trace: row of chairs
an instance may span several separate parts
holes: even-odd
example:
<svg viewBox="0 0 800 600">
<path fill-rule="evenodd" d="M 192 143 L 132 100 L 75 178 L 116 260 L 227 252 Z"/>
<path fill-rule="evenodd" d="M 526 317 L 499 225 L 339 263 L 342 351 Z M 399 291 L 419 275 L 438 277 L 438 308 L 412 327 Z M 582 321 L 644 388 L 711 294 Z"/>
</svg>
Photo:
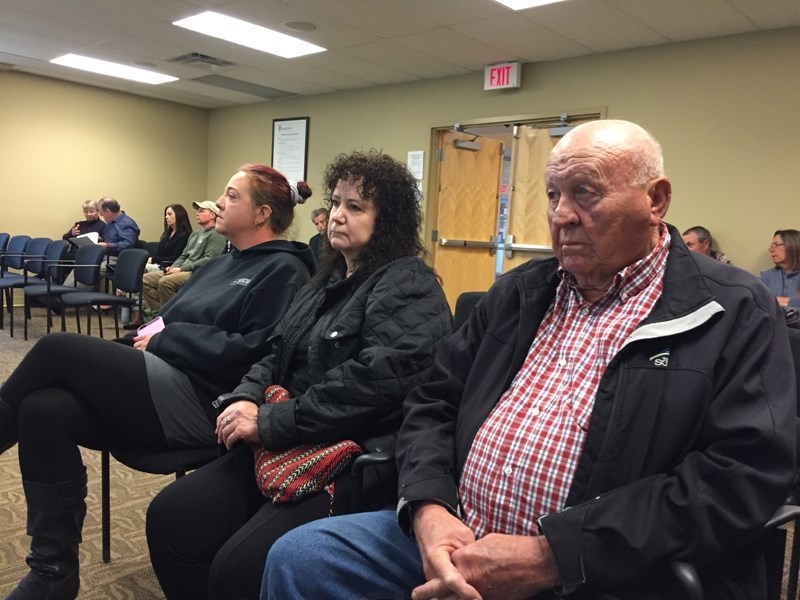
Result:
<svg viewBox="0 0 800 600">
<path fill-rule="evenodd" d="M 24 299 L 24 340 L 28 339 L 28 322 L 31 317 L 31 307 L 36 300 L 44 304 L 47 311 L 47 334 L 52 330 L 52 309 L 55 302 L 59 303 L 61 315 L 61 330 L 66 331 L 65 308 L 74 307 L 77 329 L 81 333 L 80 307 L 84 307 L 86 311 L 86 332 L 91 335 L 91 315 L 93 306 L 107 305 L 113 308 L 116 336 L 119 337 L 118 307 L 137 305 L 141 312 L 142 306 L 142 275 L 149 256 L 147 250 L 139 248 L 125 250 L 120 253 L 112 279 L 112 292 L 117 289 L 127 291 L 128 295 L 121 296 L 114 293 L 84 291 L 76 286 L 80 283 L 94 289 L 101 283 L 100 268 L 105 258 L 105 248 L 98 245 L 83 246 L 78 250 L 74 262 L 65 260 L 69 242 L 41 237 L 36 239 L 25 235 L 11 236 L 7 233 L 0 233 L 0 330 L 5 328 L 4 316 L 7 309 L 9 316 L 9 334 L 14 337 L 14 314 L 13 291 L 21 289 Z M 73 269 L 75 285 L 63 285 L 63 274 L 68 267 Z M 103 324 L 101 311 L 97 310 L 99 334 L 103 338 Z"/>
<path fill-rule="evenodd" d="M 13 338 L 13 293 L 15 289 L 23 289 L 27 286 L 44 283 L 43 276 L 45 272 L 47 259 L 61 260 L 66 249 L 63 242 L 54 246 L 52 241 L 48 238 L 33 238 L 23 235 L 11 237 L 7 234 L 2 234 L 0 241 L 0 246 L 4 246 L 0 255 L 0 312 L 0 329 L 5 327 L 5 316 L 4 303 L 8 308 L 10 315 L 9 323 L 10 331 Z"/>
<path fill-rule="evenodd" d="M 47 310 L 47 334 L 53 329 L 52 310 L 55 301 L 59 303 L 61 316 L 61 330 L 66 331 L 65 311 L 74 306 L 78 333 L 81 333 L 80 307 L 86 307 L 86 333 L 91 334 L 91 307 L 109 305 L 113 307 L 116 334 L 119 338 L 118 307 L 137 305 L 142 312 L 142 277 L 150 252 L 146 244 L 120 253 L 111 278 L 112 293 L 85 291 L 76 285 L 80 283 L 95 289 L 102 284 L 100 267 L 105 259 L 105 248 L 96 244 L 78 248 L 74 262 L 65 260 L 69 245 L 68 241 L 0 233 L 0 329 L 4 329 L 5 306 L 9 313 L 9 333 L 13 338 L 14 316 L 13 291 L 20 288 L 24 296 L 24 339 L 28 340 L 28 328 L 33 302 L 38 300 Z M 163 453 L 139 452 L 135 451 L 114 453 L 117 460 L 137 470 L 153 473 L 182 475 L 188 470 L 194 469 L 213 460 L 217 455 L 216 447 Z M 101 461 L 102 553 L 104 562 L 110 562 L 110 497 L 109 452 L 103 452 Z M 64 273 L 71 268 L 74 274 L 75 285 L 64 285 Z M 103 325 L 101 311 L 97 309 L 99 334 L 103 338 Z M 116 289 L 125 290 L 129 295 L 121 296 L 113 293 Z"/>
</svg>

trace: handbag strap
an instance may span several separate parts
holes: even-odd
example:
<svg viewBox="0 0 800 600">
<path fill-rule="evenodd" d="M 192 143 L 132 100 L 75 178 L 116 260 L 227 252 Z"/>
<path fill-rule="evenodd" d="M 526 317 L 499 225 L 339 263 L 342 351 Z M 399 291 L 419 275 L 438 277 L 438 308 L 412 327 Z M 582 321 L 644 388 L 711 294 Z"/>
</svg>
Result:
<svg viewBox="0 0 800 600">
<path fill-rule="evenodd" d="M 270 404 L 288 401 L 290 398 L 288 391 L 280 385 L 272 385 L 266 388 L 264 396 L 264 402 Z"/>
</svg>

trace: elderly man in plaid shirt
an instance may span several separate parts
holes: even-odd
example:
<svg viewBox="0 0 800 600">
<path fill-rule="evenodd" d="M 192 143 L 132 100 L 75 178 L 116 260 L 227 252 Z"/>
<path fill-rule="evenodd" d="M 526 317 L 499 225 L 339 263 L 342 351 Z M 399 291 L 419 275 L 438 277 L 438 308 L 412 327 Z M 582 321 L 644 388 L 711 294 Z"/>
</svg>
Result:
<svg viewBox="0 0 800 600">
<path fill-rule="evenodd" d="M 707 598 L 765 598 L 759 530 L 785 498 L 795 469 L 795 386 L 784 319 L 769 292 L 750 274 L 689 251 L 677 230 L 663 222 L 672 195 L 658 143 L 642 127 L 626 121 L 594 121 L 575 128 L 555 145 L 544 172 L 554 259 L 530 262 L 502 276 L 439 352 L 429 380 L 409 395 L 398 441 L 399 505 L 392 510 L 321 520 L 293 531 L 270 550 L 261 598 L 541 599 L 570 594 L 576 599 L 661 598 L 658 577 L 671 560 L 689 561 L 698 567 Z"/>
</svg>

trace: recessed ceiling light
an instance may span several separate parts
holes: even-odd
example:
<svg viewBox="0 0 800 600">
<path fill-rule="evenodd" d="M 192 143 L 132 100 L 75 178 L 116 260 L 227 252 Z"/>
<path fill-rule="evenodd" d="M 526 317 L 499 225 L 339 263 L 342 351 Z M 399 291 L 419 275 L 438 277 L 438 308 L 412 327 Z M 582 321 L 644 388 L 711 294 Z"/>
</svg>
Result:
<svg viewBox="0 0 800 600">
<path fill-rule="evenodd" d="M 51 60 L 51 63 L 110 76 L 151 84 L 160 84 L 179 80 L 178 78 L 139 68 L 74 54 L 67 54 Z"/>
<path fill-rule="evenodd" d="M 285 34 L 264 27 L 211 11 L 207 11 L 197 15 L 173 22 L 174 25 L 261 51 L 286 58 L 292 58 L 325 51 L 326 49 Z"/>
<path fill-rule="evenodd" d="M 560 2 L 565 0 L 493 0 L 496 2 L 515 10 L 520 10 Z"/>
</svg>

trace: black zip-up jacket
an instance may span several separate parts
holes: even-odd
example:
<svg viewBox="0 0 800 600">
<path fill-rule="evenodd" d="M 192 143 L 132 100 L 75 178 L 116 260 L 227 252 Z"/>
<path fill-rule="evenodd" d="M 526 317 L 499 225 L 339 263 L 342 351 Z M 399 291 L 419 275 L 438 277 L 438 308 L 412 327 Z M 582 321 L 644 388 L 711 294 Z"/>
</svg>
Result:
<svg viewBox="0 0 800 600">
<path fill-rule="evenodd" d="M 541 518 L 539 525 L 555 555 L 562 588 L 579 591 L 575 597 L 594 597 L 595 590 L 617 590 L 634 585 L 673 559 L 697 564 L 710 597 L 759 599 L 750 543 L 784 499 L 795 469 L 795 382 L 784 319 L 771 293 L 751 274 L 689 251 L 673 227 L 662 297 L 607 366 L 599 385 L 584 446 L 564 510 Z M 556 259 L 529 262 L 500 278 L 475 309 L 466 324 L 448 340 L 437 355 L 429 380 L 409 395 L 397 446 L 400 475 L 399 521 L 407 530 L 409 502 L 432 500 L 459 512 L 458 482 L 474 436 L 523 363 L 539 325 L 553 299 L 558 281 Z"/>
<path fill-rule="evenodd" d="M 432 270 L 417 257 L 404 257 L 385 265 L 358 285 L 337 273 L 323 289 L 310 284 L 300 291 L 270 340 L 273 351 L 251 369 L 227 400 L 247 399 L 259 404 L 258 429 L 261 445 L 271 450 L 307 443 L 333 443 L 346 439 L 353 439 L 367 451 L 394 451 L 395 437 L 401 421 L 403 399 L 411 389 L 425 380 L 437 349 L 451 330 L 452 319 L 444 293 Z M 384 469 L 368 469 L 365 475 L 365 488 L 380 485 L 381 499 L 374 506 L 396 501 L 396 474 L 392 464 L 389 484 Z M 265 388 L 275 383 L 289 390 L 291 400 L 277 404 L 262 405 Z"/>
</svg>

